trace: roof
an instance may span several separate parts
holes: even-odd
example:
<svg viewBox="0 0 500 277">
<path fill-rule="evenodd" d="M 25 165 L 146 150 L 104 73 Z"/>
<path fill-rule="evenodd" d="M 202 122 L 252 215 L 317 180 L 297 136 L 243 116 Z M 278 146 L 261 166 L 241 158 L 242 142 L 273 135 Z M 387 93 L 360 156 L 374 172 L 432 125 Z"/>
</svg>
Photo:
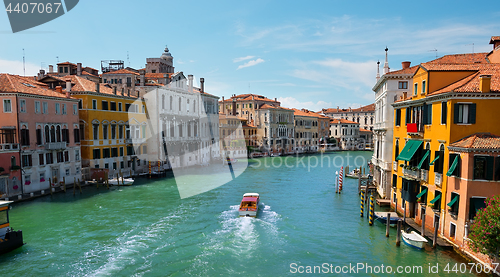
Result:
<svg viewBox="0 0 500 277">
<path fill-rule="evenodd" d="M 120 69 L 118 70 L 112 71 L 104 73 L 101 75 L 114 74 L 131 74 L 138 75 L 140 74 L 126 69 Z"/>
<path fill-rule="evenodd" d="M 434 95 L 449 92 L 473 92 L 480 93 L 480 87 L 479 87 L 481 75 L 491 75 L 490 92 L 500 92 L 500 64 L 490 64 L 482 66 L 477 72 L 472 74 L 465 78 L 447 86 L 428 95 Z"/>
<path fill-rule="evenodd" d="M 500 136 L 495 135 L 490 133 L 476 133 L 471 135 L 470 135 L 450 144 L 448 147 L 450 148 L 461 148 L 473 150 L 490 149 L 495 149 L 500 150 Z"/>
<path fill-rule="evenodd" d="M 362 128 L 360 128 L 359 131 L 362 132 L 372 132 L 372 131 Z"/>
<path fill-rule="evenodd" d="M 237 101 L 248 101 L 255 100 L 262 101 L 279 102 L 265 97 L 261 95 L 251 94 L 242 94 L 238 95 L 235 95 L 229 98 L 224 100 L 224 102 L 232 102 L 234 98 Z"/>
<path fill-rule="evenodd" d="M 344 119 L 333 119 L 329 122 L 336 124 L 358 124 L 360 123 Z"/>
<path fill-rule="evenodd" d="M 0 74 L 0 92 L 9 93 L 23 93 L 35 95 L 55 97 L 66 98 L 66 93 L 64 90 L 62 93 L 54 90 L 49 89 L 47 85 L 43 83 L 35 81 L 30 78 L 22 77 L 17 75 L 5 74 Z"/>
<path fill-rule="evenodd" d="M 315 113 L 311 112 L 307 110 L 306 111 L 300 110 L 294 108 L 292 109 L 294 112 L 294 116 L 302 116 L 313 117 L 318 118 L 318 115 Z"/>
<path fill-rule="evenodd" d="M 86 79 L 75 75 L 66 75 L 68 76 L 58 77 L 58 79 L 65 81 L 71 81 L 72 85 L 71 91 L 74 92 L 82 92 L 86 91 L 89 92 L 96 92 L 96 83 L 92 81 Z M 102 83 L 99 83 L 99 92 L 105 94 L 114 94 L 112 89 L 106 86 Z"/>
<path fill-rule="evenodd" d="M 399 70 L 389 72 L 383 75 L 394 75 L 405 74 L 409 74 L 414 75 L 418 68 L 418 65 L 416 65 L 411 67 Z"/>
<path fill-rule="evenodd" d="M 360 107 L 361 108 L 351 109 L 345 109 L 333 108 L 323 109 L 322 112 L 325 113 L 336 113 L 355 112 L 374 112 L 375 110 L 375 103 L 368 105 Z"/>
<path fill-rule="evenodd" d="M 426 63 L 441 64 L 471 64 L 484 63 L 488 63 L 486 57 L 488 53 L 470 53 L 466 54 L 460 54 L 446 55 L 442 57 L 441 57 Z"/>
<path fill-rule="evenodd" d="M 75 66 L 77 65 L 68 61 L 66 62 L 59 63 L 56 65 L 71 65 Z"/>
<path fill-rule="evenodd" d="M 168 75 L 170 78 L 172 74 L 173 76 L 173 73 L 145 73 L 145 77 L 148 78 L 157 78 L 155 79 L 161 78 L 165 78 L 164 74 L 165 75 Z"/>
<path fill-rule="evenodd" d="M 500 41 L 500 36 L 492 36 L 490 40 L 489 44 L 494 44 L 495 41 Z"/>
</svg>

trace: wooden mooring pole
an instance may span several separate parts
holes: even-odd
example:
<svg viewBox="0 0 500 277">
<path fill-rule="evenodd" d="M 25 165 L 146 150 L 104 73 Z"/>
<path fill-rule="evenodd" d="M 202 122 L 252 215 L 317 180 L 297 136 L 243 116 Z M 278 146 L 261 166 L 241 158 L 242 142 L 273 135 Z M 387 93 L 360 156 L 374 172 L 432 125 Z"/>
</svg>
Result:
<svg viewBox="0 0 500 277">
<path fill-rule="evenodd" d="M 397 225 L 397 231 L 396 242 L 396 246 L 400 246 L 401 236 L 401 229 L 402 221 L 400 220 L 398 220 Z"/>
<path fill-rule="evenodd" d="M 389 237 L 390 227 L 390 218 L 391 216 L 389 211 L 387 214 L 386 230 L 386 237 Z"/>
<path fill-rule="evenodd" d="M 434 229 L 433 242 L 433 246 L 431 247 L 436 248 L 437 242 L 438 229 L 439 225 L 439 220 L 436 220 L 434 224 Z"/>
<path fill-rule="evenodd" d="M 423 236 L 424 238 L 425 234 L 425 214 L 424 214 L 422 215 L 421 216 L 422 220 L 421 221 L 421 236 Z"/>
</svg>

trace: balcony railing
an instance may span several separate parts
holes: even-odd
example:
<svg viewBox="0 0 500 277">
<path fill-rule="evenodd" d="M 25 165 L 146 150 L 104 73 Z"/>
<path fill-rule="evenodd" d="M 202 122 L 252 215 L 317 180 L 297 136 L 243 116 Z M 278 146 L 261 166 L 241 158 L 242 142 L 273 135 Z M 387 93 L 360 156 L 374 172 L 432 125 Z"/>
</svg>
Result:
<svg viewBox="0 0 500 277">
<path fill-rule="evenodd" d="M 442 174 L 438 173 L 435 173 L 435 185 L 440 187 L 442 183 Z"/>
<path fill-rule="evenodd" d="M 0 151 L 19 150 L 17 149 L 19 149 L 19 144 L 17 143 L 9 143 L 7 144 L 0 144 Z"/>
<path fill-rule="evenodd" d="M 393 161 L 393 170 L 396 171 L 397 171 L 398 163 L 397 161 Z"/>
<path fill-rule="evenodd" d="M 418 169 L 417 170 L 407 169 L 403 168 L 403 174 L 405 177 L 417 180 L 421 179 L 420 178 L 420 173 Z"/>
<path fill-rule="evenodd" d="M 50 143 L 46 143 L 45 145 L 45 149 L 48 150 L 58 150 L 65 149 L 66 147 L 66 142 L 52 142 Z"/>
<path fill-rule="evenodd" d="M 421 175 L 420 178 L 422 181 L 427 182 L 428 182 L 428 171 L 423 169 L 421 170 L 420 171 Z"/>
</svg>

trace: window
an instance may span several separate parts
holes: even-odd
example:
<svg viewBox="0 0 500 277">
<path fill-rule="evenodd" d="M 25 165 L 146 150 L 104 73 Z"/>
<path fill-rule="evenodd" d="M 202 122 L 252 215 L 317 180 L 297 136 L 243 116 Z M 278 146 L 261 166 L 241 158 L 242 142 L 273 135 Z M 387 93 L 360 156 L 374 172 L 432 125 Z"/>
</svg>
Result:
<svg viewBox="0 0 500 277">
<path fill-rule="evenodd" d="M 496 160 L 495 163 L 495 179 L 496 181 L 500 181 L 500 156 L 497 156 L 495 160 Z"/>
<path fill-rule="evenodd" d="M 122 104 L 120 101 L 118 104 L 118 111 L 122 111 Z"/>
<path fill-rule="evenodd" d="M 474 220 L 474 218 L 476 215 L 477 211 L 481 209 L 486 207 L 485 200 L 487 199 L 484 197 L 471 197 L 469 200 L 470 205 L 469 206 L 469 218 L 470 220 Z"/>
<path fill-rule="evenodd" d="M 455 216 L 458 215 L 459 209 L 459 202 L 460 198 L 459 194 L 452 192 L 451 195 L 450 202 L 446 204 L 450 209 L 450 214 L 455 215 Z"/>
<path fill-rule="evenodd" d="M 35 113 L 40 113 L 40 102 L 39 101 L 35 101 Z"/>
<path fill-rule="evenodd" d="M 77 115 L 78 113 L 78 108 L 77 104 L 73 104 L 73 115 Z"/>
<path fill-rule="evenodd" d="M 454 123 L 457 124 L 475 124 L 476 120 L 476 104 L 469 104 L 455 103 L 454 106 Z"/>
<path fill-rule="evenodd" d="M 113 124 L 111 126 L 111 139 L 116 139 L 116 126 L 117 125 Z"/>
<path fill-rule="evenodd" d="M 110 158 L 110 148 L 104 148 L 103 151 L 103 158 Z"/>
<path fill-rule="evenodd" d="M 25 167 L 31 167 L 32 165 L 32 156 L 30 155 L 22 155 L 22 166 Z"/>
<path fill-rule="evenodd" d="M 189 99 L 187 99 L 186 104 L 186 111 L 189 112 Z"/>
<path fill-rule="evenodd" d="M 422 81 L 422 94 L 425 94 L 426 92 L 426 80 Z"/>
<path fill-rule="evenodd" d="M 48 104 L 47 102 L 43 102 L 42 104 L 43 114 L 47 114 L 48 112 Z"/>
<path fill-rule="evenodd" d="M 21 145 L 25 146 L 29 146 L 30 145 L 29 130 L 27 129 L 21 129 Z"/>
<path fill-rule="evenodd" d="M 93 149 L 93 159 L 100 159 L 100 149 Z"/>
<path fill-rule="evenodd" d="M 396 161 L 399 154 L 399 140 L 396 140 L 395 147 L 395 161 Z"/>
<path fill-rule="evenodd" d="M 426 125 L 431 125 L 432 123 L 432 104 L 424 104 L 423 107 L 423 124 Z"/>
<path fill-rule="evenodd" d="M 93 99 L 92 102 L 92 109 L 97 110 L 97 100 Z"/>
<path fill-rule="evenodd" d="M 144 145 L 142 148 L 142 152 L 143 154 L 147 154 L 147 145 Z"/>
<path fill-rule="evenodd" d="M 25 99 L 21 99 L 20 102 L 20 112 L 24 112 L 22 113 L 26 112 L 26 101 Z"/>
<path fill-rule="evenodd" d="M 61 151 L 57 152 L 57 163 L 60 163 L 64 161 L 64 158 L 63 153 L 64 152 Z"/>
<path fill-rule="evenodd" d="M 60 104 L 59 103 L 55 103 L 55 112 L 56 114 L 60 114 Z"/>
<path fill-rule="evenodd" d="M 406 124 L 411 123 L 411 108 L 407 107 L 409 108 L 406 108 L 406 120 L 405 122 Z"/>
<path fill-rule="evenodd" d="M 68 73 L 68 67 L 64 67 L 64 73 Z"/>
<path fill-rule="evenodd" d="M 104 100 L 102 100 L 102 110 L 108 110 L 108 102 Z"/>
<path fill-rule="evenodd" d="M 441 124 L 446 124 L 447 122 L 447 102 L 442 102 L 441 105 Z"/>
<path fill-rule="evenodd" d="M 169 98 L 170 110 L 174 109 L 172 107 L 173 100 L 172 102 L 173 98 L 171 95 Z"/>
<path fill-rule="evenodd" d="M 39 175 L 40 179 L 40 182 L 45 182 L 45 172 L 41 172 Z"/>
<path fill-rule="evenodd" d="M 63 73 L 63 67 L 59 67 L 59 73 Z"/>
<path fill-rule="evenodd" d="M 68 168 L 66 168 L 65 171 L 66 176 L 69 176 L 70 174 L 70 169 Z"/>
<path fill-rule="evenodd" d="M 416 95 L 417 95 L 418 91 L 418 84 L 416 83 L 414 83 L 414 90 L 413 94 Z"/>
<path fill-rule="evenodd" d="M 120 156 L 124 156 L 124 147 L 120 147 L 120 152 L 119 156 L 122 157 Z"/>
<path fill-rule="evenodd" d="M 66 104 L 62 104 L 62 114 L 65 115 L 67 114 L 67 111 Z"/>
<path fill-rule="evenodd" d="M 400 126 L 401 122 L 401 109 L 396 109 L 396 113 L 395 126 Z M 366 117 L 365 119 L 365 125 L 366 123 Z"/>
<path fill-rule="evenodd" d="M 116 170 L 117 168 L 117 163 L 115 162 L 113 162 L 113 170 Z"/>
<path fill-rule="evenodd" d="M 57 140 L 57 142 L 61 142 L 61 127 L 59 126 L 57 126 L 56 134 Z"/>
<path fill-rule="evenodd" d="M 10 99 L 4 99 L 3 104 L 3 111 L 7 113 L 8 113 L 12 112 L 11 101 Z"/>
<path fill-rule="evenodd" d="M 39 165 L 44 165 L 44 154 L 39 154 Z"/>
<path fill-rule="evenodd" d="M 131 104 L 127 103 L 125 103 L 125 111 L 128 112 L 133 112 L 130 110 Z"/>
<path fill-rule="evenodd" d="M 494 157 L 490 156 L 474 156 L 474 174 L 473 178 L 475 179 L 484 180 L 493 180 L 494 162 Z M 497 162 L 498 163 L 499 160 L 497 157 Z M 498 168 L 498 164 L 497 165 L 497 169 Z"/>
<path fill-rule="evenodd" d="M 107 124 L 103 124 L 103 139 L 108 139 L 108 126 Z"/>
<path fill-rule="evenodd" d="M 451 222 L 450 223 L 450 236 L 451 238 L 455 238 L 456 232 L 456 224 L 455 224 Z"/>
<path fill-rule="evenodd" d="M 46 153 L 46 164 L 53 164 L 53 154 L 52 152 L 50 153 Z"/>
<path fill-rule="evenodd" d="M 114 147 L 116 148 L 112 148 L 111 151 L 111 157 L 118 157 L 118 148 Z"/>
<path fill-rule="evenodd" d="M 179 106 L 179 111 L 181 111 L 181 99 L 179 96 L 179 102 L 178 100 Z"/>
<path fill-rule="evenodd" d="M 75 143 L 79 143 L 80 141 L 80 129 L 76 128 L 74 130 L 74 141 Z"/>
<path fill-rule="evenodd" d="M 110 110 L 112 111 L 116 111 L 116 102 L 110 102 Z"/>
<path fill-rule="evenodd" d="M 142 113 L 145 113 L 145 107 L 146 106 L 142 105 Z"/>
<path fill-rule="evenodd" d="M 408 82 L 406 81 L 399 81 L 398 88 L 401 89 L 408 89 Z"/>
<path fill-rule="evenodd" d="M 98 129 L 99 131 L 99 124 L 93 124 L 93 138 L 94 140 L 98 140 L 99 138 Z"/>
<path fill-rule="evenodd" d="M 75 161 L 80 161 L 80 154 L 79 150 L 75 150 Z"/>
<path fill-rule="evenodd" d="M 118 128 L 119 134 L 118 138 L 121 139 L 123 139 L 123 127 L 124 127 L 123 125 L 119 125 Z"/>
<path fill-rule="evenodd" d="M 69 162 L 69 152 L 68 151 L 64 151 L 64 162 Z"/>
<path fill-rule="evenodd" d="M 444 147 L 442 144 L 439 151 L 435 151 L 435 160 L 433 164 L 434 166 L 434 172 L 442 174 L 443 173 L 444 155 Z"/>
</svg>

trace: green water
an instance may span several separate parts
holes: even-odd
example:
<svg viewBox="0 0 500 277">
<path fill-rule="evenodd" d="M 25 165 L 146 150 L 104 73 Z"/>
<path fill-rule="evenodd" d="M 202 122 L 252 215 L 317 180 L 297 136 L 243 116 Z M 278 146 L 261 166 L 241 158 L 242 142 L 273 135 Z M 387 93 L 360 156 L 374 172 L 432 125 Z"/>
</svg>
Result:
<svg viewBox="0 0 500 277">
<path fill-rule="evenodd" d="M 369 159 L 372 152 L 344 152 L 325 155 L 323 166 L 308 168 L 307 158 L 288 157 L 286 168 L 283 157 L 257 159 L 241 176 L 231 182 L 208 192 L 181 200 L 173 177 L 155 180 L 139 179 L 130 187 L 99 188 L 85 187 L 82 195 L 73 196 L 72 191 L 13 205 L 10 215 L 12 227 L 23 230 L 25 246 L 0 257 L 0 276 L 234 276 L 278 276 L 289 275 L 299 266 L 321 266 L 324 262 L 336 266 L 363 263 L 372 266 L 392 266 L 394 272 L 397 266 L 422 266 L 424 272 L 415 276 L 442 276 L 445 265 L 465 262 L 451 252 L 429 249 L 418 251 L 405 245 L 395 246 L 396 230 L 391 230 L 390 238 L 385 238 L 385 226 L 376 222 L 371 228 L 366 218 L 360 218 L 359 197 L 357 193 L 357 180 L 345 179 L 342 195 L 335 194 L 334 183 L 335 171 L 340 169 L 325 161 L 334 159 L 337 164 L 349 154 L 358 158 L 358 164 Z M 237 210 L 242 195 L 247 192 L 258 192 L 261 196 L 261 209 L 258 218 L 239 218 Z M 439 274 L 428 273 L 429 265 L 439 264 Z M 368 274 L 358 270 L 360 276 L 384 276 L 389 274 Z M 204 175 L 213 168 L 203 168 L 199 172 Z M 413 274 L 396 274 L 407 277 Z M 215 170 L 227 170 L 221 166 Z M 351 169 L 355 162 L 350 159 Z M 356 275 L 351 272 L 345 275 Z"/>
</svg>

